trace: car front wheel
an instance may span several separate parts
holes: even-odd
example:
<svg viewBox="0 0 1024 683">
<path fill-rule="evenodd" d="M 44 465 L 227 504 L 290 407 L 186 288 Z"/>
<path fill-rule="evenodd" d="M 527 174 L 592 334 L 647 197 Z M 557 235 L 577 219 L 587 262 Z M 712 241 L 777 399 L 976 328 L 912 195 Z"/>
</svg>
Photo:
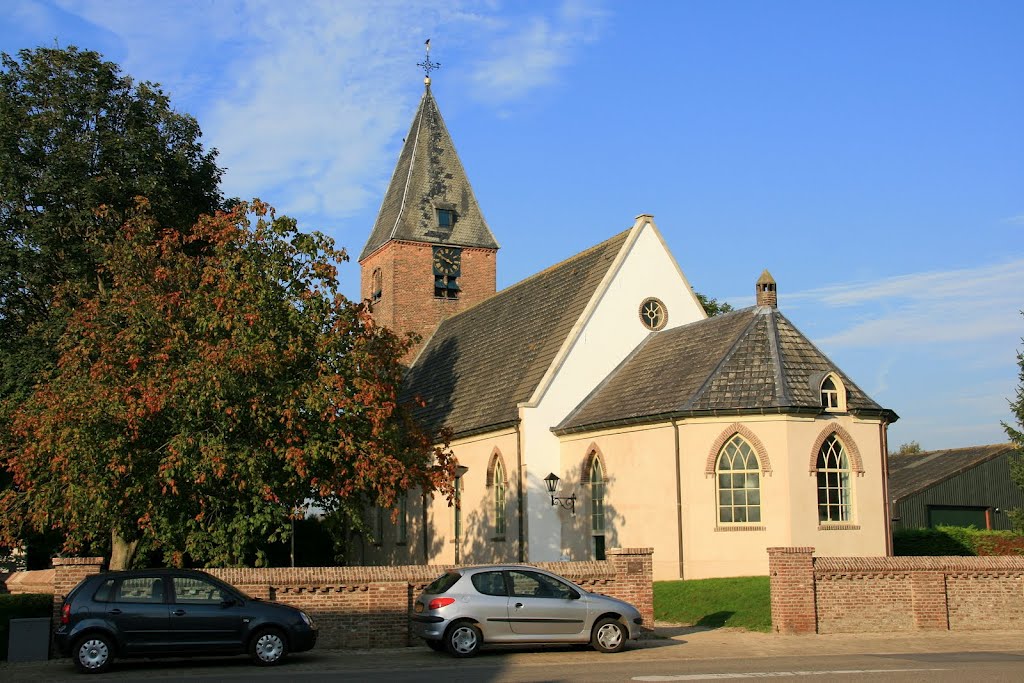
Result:
<svg viewBox="0 0 1024 683">
<path fill-rule="evenodd" d="M 618 621 L 612 618 L 604 618 L 595 625 L 592 635 L 592 644 L 595 649 L 604 653 L 614 653 L 623 650 L 628 639 L 628 634 L 624 626 Z"/>
<path fill-rule="evenodd" d="M 469 622 L 458 622 L 450 627 L 445 636 L 445 647 L 451 655 L 457 657 L 470 657 L 477 653 L 482 643 L 482 634 L 476 626 Z"/>
<path fill-rule="evenodd" d="M 78 670 L 85 673 L 103 673 L 109 669 L 113 660 L 114 649 L 112 639 L 104 634 L 88 634 L 77 640 L 72 651 L 75 665 Z"/>
<path fill-rule="evenodd" d="M 249 651 L 250 656 L 254 663 L 261 666 L 270 666 L 278 664 L 287 656 L 287 645 L 284 635 L 276 629 L 264 629 L 256 634 L 250 642 Z"/>
</svg>

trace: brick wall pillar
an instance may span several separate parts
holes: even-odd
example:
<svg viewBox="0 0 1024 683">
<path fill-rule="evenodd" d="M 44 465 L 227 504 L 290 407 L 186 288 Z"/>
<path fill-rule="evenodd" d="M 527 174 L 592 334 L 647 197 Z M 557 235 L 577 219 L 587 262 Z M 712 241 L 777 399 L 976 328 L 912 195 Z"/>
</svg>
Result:
<svg viewBox="0 0 1024 683">
<path fill-rule="evenodd" d="M 52 564 L 54 568 L 53 589 L 53 624 L 54 628 L 60 624 L 60 610 L 63 602 L 68 593 L 84 578 L 100 572 L 105 559 L 101 557 L 73 557 L 71 558 L 52 558 Z"/>
<path fill-rule="evenodd" d="M 653 592 L 653 548 L 613 548 L 606 551 L 606 559 L 615 567 L 615 590 L 613 596 L 635 605 L 642 615 L 645 629 L 654 629 Z M 607 591 L 610 596 L 612 591 Z"/>
<path fill-rule="evenodd" d="M 911 573 L 911 584 L 912 608 L 915 626 L 922 630 L 948 630 L 949 626 L 947 598 L 945 576 L 944 572 L 931 572 L 919 571 Z"/>
<path fill-rule="evenodd" d="M 785 634 L 801 634 L 816 633 L 817 628 L 813 558 L 813 547 L 773 547 L 767 549 L 769 556 L 770 596 L 772 627 L 775 632 Z"/>
</svg>

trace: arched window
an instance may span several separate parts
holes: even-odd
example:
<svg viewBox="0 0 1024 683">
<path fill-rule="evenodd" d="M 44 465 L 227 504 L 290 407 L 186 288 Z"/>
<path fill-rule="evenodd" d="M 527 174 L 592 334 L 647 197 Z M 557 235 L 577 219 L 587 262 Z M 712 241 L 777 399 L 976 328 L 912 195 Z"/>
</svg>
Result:
<svg viewBox="0 0 1024 683">
<path fill-rule="evenodd" d="M 493 470 L 494 516 L 494 534 L 496 538 L 503 538 L 506 533 L 506 488 L 504 468 L 500 459 L 496 459 Z"/>
<path fill-rule="evenodd" d="M 373 269 L 371 276 L 371 302 L 377 302 L 382 297 L 382 272 L 380 268 Z"/>
<path fill-rule="evenodd" d="M 816 463 L 817 473 L 819 522 L 851 522 L 850 485 L 850 470 L 848 457 L 841 441 L 833 434 L 824 441 L 819 451 Z"/>
<path fill-rule="evenodd" d="M 590 470 L 591 508 L 591 525 L 594 544 L 594 557 L 598 560 L 605 560 L 605 480 L 600 459 L 594 454 Z"/>
<path fill-rule="evenodd" d="M 761 519 L 760 480 L 760 470 L 756 455 L 749 443 L 737 433 L 726 442 L 720 453 L 716 467 L 718 498 L 718 523 L 759 523 Z"/>
</svg>

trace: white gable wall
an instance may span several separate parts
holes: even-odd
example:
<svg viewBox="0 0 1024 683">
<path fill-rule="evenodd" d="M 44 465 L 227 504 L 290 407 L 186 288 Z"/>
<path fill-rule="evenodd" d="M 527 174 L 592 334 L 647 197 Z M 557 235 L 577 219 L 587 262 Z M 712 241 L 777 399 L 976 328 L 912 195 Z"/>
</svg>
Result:
<svg viewBox="0 0 1024 683">
<path fill-rule="evenodd" d="M 667 327 L 674 327 L 703 319 L 705 315 L 690 286 L 649 217 L 640 216 L 612 268 L 529 403 L 520 406 L 526 479 L 527 552 L 529 561 L 550 561 L 560 559 L 570 544 L 562 541 L 560 515 L 571 514 L 559 508 L 553 508 L 543 480 L 551 471 L 563 479 L 558 495 L 580 494 L 580 476 L 583 460 L 564 472 L 560 467 L 560 442 L 551 431 L 650 334 L 639 318 L 640 305 L 647 297 L 656 297 L 664 303 L 668 313 Z M 616 462 L 608 461 L 609 474 L 614 474 Z M 586 514 L 585 510 L 577 509 L 577 514 Z"/>
</svg>

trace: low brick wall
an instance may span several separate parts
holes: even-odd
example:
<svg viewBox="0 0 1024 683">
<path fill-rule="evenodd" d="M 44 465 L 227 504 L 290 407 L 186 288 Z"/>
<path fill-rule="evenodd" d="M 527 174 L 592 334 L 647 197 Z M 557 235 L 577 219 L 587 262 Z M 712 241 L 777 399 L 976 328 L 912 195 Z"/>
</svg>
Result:
<svg viewBox="0 0 1024 683">
<path fill-rule="evenodd" d="M 773 630 L 780 633 L 828 633 L 951 630 L 1024 630 L 1024 556 L 962 557 L 813 557 L 813 548 L 768 548 Z"/>
<path fill-rule="evenodd" d="M 320 628 L 319 648 L 369 648 L 413 645 L 408 628 L 408 614 L 415 596 L 429 583 L 453 566 L 438 565 L 386 567 L 242 568 L 205 569 L 211 574 L 254 597 L 288 604 L 307 611 Z M 608 549 L 606 561 L 558 562 L 533 564 L 564 576 L 586 589 L 628 601 L 639 609 L 648 628 L 653 628 L 652 548 L 648 548 Z M 102 558 L 54 558 L 52 590 L 54 594 L 55 617 L 66 594 L 85 576 L 101 571 Z"/>
</svg>

